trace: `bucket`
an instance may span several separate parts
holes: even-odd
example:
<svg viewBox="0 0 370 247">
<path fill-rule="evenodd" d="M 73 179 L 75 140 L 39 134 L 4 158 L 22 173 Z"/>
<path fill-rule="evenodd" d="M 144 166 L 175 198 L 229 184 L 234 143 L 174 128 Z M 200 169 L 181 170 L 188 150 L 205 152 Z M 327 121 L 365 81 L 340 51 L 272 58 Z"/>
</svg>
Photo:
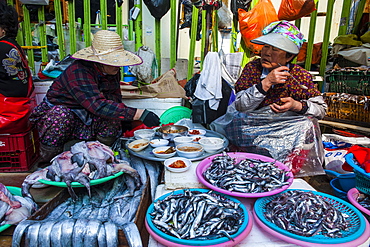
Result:
<svg viewBox="0 0 370 247">
<path fill-rule="evenodd" d="M 338 183 L 339 181 L 340 186 L 343 190 L 347 192 L 348 191 L 356 186 L 356 181 L 355 177 L 356 177 L 355 173 L 351 173 L 341 174 L 337 172 L 330 170 L 325 170 L 326 174 L 333 176 L 336 178 L 338 178 Z"/>
<path fill-rule="evenodd" d="M 347 192 L 351 189 L 355 187 L 354 185 L 352 188 L 348 188 L 348 185 L 346 189 L 342 188 L 340 181 L 340 178 L 335 178 L 330 181 L 330 184 L 334 191 L 334 195 L 339 198 L 344 200 L 349 201 L 347 196 Z M 355 178 L 352 179 L 355 181 Z"/>
<path fill-rule="evenodd" d="M 132 82 L 136 80 L 136 78 L 129 70 L 129 66 L 124 66 L 123 69 L 124 67 L 123 81 L 126 82 Z"/>
</svg>

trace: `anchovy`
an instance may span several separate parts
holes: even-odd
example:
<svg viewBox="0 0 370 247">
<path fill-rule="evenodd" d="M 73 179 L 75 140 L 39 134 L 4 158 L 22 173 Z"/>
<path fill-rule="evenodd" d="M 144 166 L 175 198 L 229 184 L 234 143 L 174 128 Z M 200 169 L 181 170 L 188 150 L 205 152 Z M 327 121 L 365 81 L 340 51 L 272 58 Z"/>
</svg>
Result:
<svg viewBox="0 0 370 247">
<path fill-rule="evenodd" d="M 225 151 L 223 154 L 213 158 L 210 166 L 203 172 L 203 176 L 208 182 L 217 187 L 225 190 L 243 193 L 260 193 L 275 190 L 289 184 L 288 180 L 291 178 L 288 175 L 289 171 L 284 170 L 276 166 L 274 162 L 269 162 L 253 159 L 245 159 L 236 163 L 236 160 L 231 158 Z"/>
<path fill-rule="evenodd" d="M 281 228 L 295 234 L 307 237 L 311 237 L 318 234 L 332 238 L 337 238 L 342 236 L 348 230 L 351 223 L 348 220 L 349 216 L 339 211 L 336 207 L 319 195 L 309 192 L 297 190 L 289 190 L 276 196 L 265 205 L 264 214 L 266 219 Z"/>
<path fill-rule="evenodd" d="M 243 212 L 239 204 L 232 201 L 219 194 L 212 191 L 205 193 L 198 191 L 183 190 L 183 193 L 175 194 L 169 194 L 164 200 L 155 200 L 153 211 L 149 213 L 152 223 L 160 230 L 169 235 L 182 239 L 196 239 L 200 238 L 206 240 L 209 235 L 209 239 L 214 238 L 216 234 L 221 237 L 224 236 L 232 238 L 232 235 L 236 233 L 242 224 L 244 219 Z"/>
</svg>

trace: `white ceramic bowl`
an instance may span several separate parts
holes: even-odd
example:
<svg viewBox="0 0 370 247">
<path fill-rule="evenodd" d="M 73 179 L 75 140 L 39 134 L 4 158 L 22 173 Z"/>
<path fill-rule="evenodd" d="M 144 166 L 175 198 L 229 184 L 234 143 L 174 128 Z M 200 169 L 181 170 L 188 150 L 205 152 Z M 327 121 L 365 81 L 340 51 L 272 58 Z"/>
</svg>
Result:
<svg viewBox="0 0 370 247">
<path fill-rule="evenodd" d="M 168 146 L 160 146 L 162 147 L 158 147 L 152 150 L 153 153 L 156 157 L 166 159 L 172 157 L 176 154 L 176 151 L 174 147 Z M 162 153 L 165 151 L 169 149 L 169 148 L 173 148 L 174 151 L 170 153 Z"/>
<path fill-rule="evenodd" d="M 184 172 L 188 170 L 192 164 L 192 163 L 189 159 L 181 157 L 173 157 L 164 161 L 164 166 L 165 164 L 166 169 L 172 172 Z M 183 168 L 179 168 L 171 167 L 172 164 L 172 166 L 176 164 L 173 164 L 173 163 L 179 161 L 183 161 L 185 165 L 185 167 Z"/>
<path fill-rule="evenodd" d="M 149 139 L 137 139 L 139 140 L 132 141 L 132 142 L 128 144 L 128 148 L 129 148 L 134 151 L 137 152 L 138 152 L 146 148 L 149 144 Z"/>
<path fill-rule="evenodd" d="M 193 140 L 193 138 L 189 136 L 178 136 L 180 137 L 175 137 L 174 140 L 174 142 L 176 146 L 182 144 L 187 143 L 191 143 Z"/>
<path fill-rule="evenodd" d="M 199 157 L 203 152 L 203 148 L 200 144 L 192 143 L 184 143 L 186 144 L 181 144 L 176 146 L 176 149 L 177 153 L 180 157 L 184 157 L 189 159 Z"/>
<path fill-rule="evenodd" d="M 154 136 L 155 135 L 155 131 L 151 129 L 141 129 L 134 131 L 134 135 L 135 139 L 147 139 L 151 140 Z"/>
<path fill-rule="evenodd" d="M 220 138 L 214 137 L 205 137 L 199 140 L 199 144 L 204 148 L 204 151 L 211 153 L 216 151 L 222 149 L 224 144 L 224 140 Z"/>
<path fill-rule="evenodd" d="M 150 141 L 149 144 L 154 148 L 162 146 L 167 146 L 169 142 L 168 140 L 164 139 L 154 139 Z"/>
<path fill-rule="evenodd" d="M 204 136 L 206 134 L 206 130 L 204 129 L 191 129 L 188 131 L 188 135 L 195 136 L 193 135 L 197 135 Z"/>
</svg>

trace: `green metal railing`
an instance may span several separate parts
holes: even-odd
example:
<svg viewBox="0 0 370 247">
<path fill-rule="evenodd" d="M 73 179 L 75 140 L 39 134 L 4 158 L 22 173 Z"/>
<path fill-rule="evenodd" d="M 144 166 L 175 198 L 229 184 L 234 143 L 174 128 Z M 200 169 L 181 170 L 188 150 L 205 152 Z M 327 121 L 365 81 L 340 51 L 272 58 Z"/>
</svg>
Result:
<svg viewBox="0 0 370 247">
<path fill-rule="evenodd" d="M 68 52 L 72 54 L 77 51 L 77 41 L 84 41 L 86 46 L 91 46 L 91 29 L 93 25 L 104 29 L 114 26 L 118 34 L 123 37 L 122 28 L 126 27 L 122 23 L 122 7 L 116 5 L 116 24 L 108 24 L 107 17 L 107 1 L 100 0 L 100 23 L 96 24 L 91 23 L 91 10 L 90 8 L 91 0 L 83 0 L 83 10 L 84 16 L 82 30 L 76 27 L 76 21 L 74 1 L 54 1 L 56 23 L 55 24 L 59 49 L 59 57 L 62 58 L 67 54 L 66 45 L 66 40 L 69 45 L 69 50 Z M 193 6 L 192 26 L 191 30 L 188 63 L 187 79 L 191 78 L 193 74 L 199 11 L 201 11 L 202 17 L 201 61 L 202 62 L 208 50 L 218 51 L 218 25 L 217 10 L 211 9 L 207 15 L 207 10 L 199 9 Z M 38 19 L 37 24 L 31 23 L 29 10 L 24 6 L 22 8 L 24 21 L 20 25 L 20 31 L 17 37 L 18 43 L 25 47 L 32 47 L 32 32 L 36 24 L 40 34 L 41 60 L 43 64 L 47 63 L 47 56 L 48 52 L 46 38 L 46 32 L 45 9 L 42 5 L 38 10 Z M 177 57 L 178 28 L 179 0 L 170 0 L 170 68 L 175 68 Z M 322 56 L 320 64 L 320 75 L 324 76 L 328 57 L 329 39 L 331 34 L 334 4 L 335 0 L 327 0 L 325 28 L 322 47 Z M 143 44 L 143 11 L 140 11 L 135 20 L 128 20 L 128 38 L 135 41 L 135 50 L 139 49 Z M 242 38 L 240 44 L 237 44 L 238 27 L 238 23 L 234 17 L 231 32 L 230 52 L 244 52 L 242 67 L 255 55 L 247 49 Z M 311 66 L 315 31 L 317 27 L 317 10 L 310 14 L 309 33 L 307 39 L 307 52 L 305 64 L 305 68 L 309 70 Z M 161 70 L 161 51 L 165 47 L 161 47 L 163 35 L 161 31 L 161 24 L 160 20 L 155 20 L 155 46 L 156 58 L 158 62 L 158 69 Z M 343 3 L 341 19 L 338 35 L 346 34 L 348 25 L 348 21 L 350 6 L 352 0 L 344 0 Z M 31 48 L 26 50 L 30 66 L 34 72 L 35 57 L 33 49 Z M 359 5 L 355 22 L 355 26 L 358 26 L 366 0 L 361 0 Z M 63 23 L 62 12 L 63 14 L 61 3 L 67 4 L 69 22 Z M 136 0 L 134 6 L 142 10 L 143 6 L 141 0 Z M 250 8 L 256 5 L 258 0 L 252 0 Z M 75 31 L 76 29 L 83 33 L 83 40 L 80 39 L 81 35 Z M 10 4 L 14 4 L 15 0 L 6 0 Z M 300 20 L 297 20 L 295 24 L 299 26 Z M 68 33 L 69 39 L 64 36 Z M 209 22 L 213 24 L 211 29 Z"/>
</svg>

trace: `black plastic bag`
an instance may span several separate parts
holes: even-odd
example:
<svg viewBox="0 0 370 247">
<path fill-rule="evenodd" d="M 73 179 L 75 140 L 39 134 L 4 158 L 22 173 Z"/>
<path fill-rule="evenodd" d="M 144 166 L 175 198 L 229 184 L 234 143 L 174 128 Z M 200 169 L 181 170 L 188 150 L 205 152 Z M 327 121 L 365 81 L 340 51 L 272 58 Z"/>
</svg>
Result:
<svg viewBox="0 0 370 247">
<path fill-rule="evenodd" d="M 231 11 L 238 21 L 238 10 L 239 8 L 243 9 L 247 11 L 249 11 L 250 5 L 251 4 L 251 0 L 232 0 L 231 3 Z"/>
<path fill-rule="evenodd" d="M 186 96 L 191 98 L 193 100 L 191 104 L 192 104 L 192 119 L 193 123 L 209 124 L 213 121 L 226 113 L 228 107 L 230 96 L 232 92 L 232 89 L 230 85 L 226 80 L 222 79 L 222 98 L 216 111 L 210 108 L 208 100 L 201 100 L 195 97 L 194 94 L 200 75 L 199 73 L 193 76 L 186 84 L 184 88 L 186 92 Z"/>
<path fill-rule="evenodd" d="M 151 15 L 157 19 L 161 19 L 168 11 L 170 8 L 170 0 L 144 0 L 144 2 L 151 14 Z"/>
</svg>

